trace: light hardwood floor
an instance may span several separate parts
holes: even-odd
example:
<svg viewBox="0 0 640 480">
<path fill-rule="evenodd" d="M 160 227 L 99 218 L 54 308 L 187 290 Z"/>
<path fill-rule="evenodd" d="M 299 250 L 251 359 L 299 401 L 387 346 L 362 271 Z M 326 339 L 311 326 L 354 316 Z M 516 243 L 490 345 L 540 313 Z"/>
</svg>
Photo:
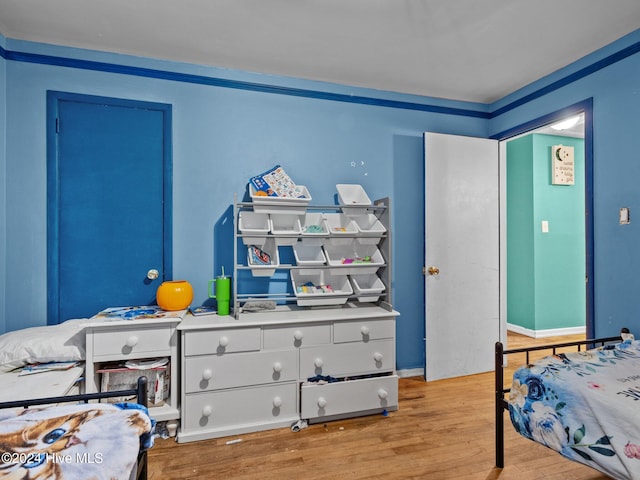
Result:
<svg viewBox="0 0 640 480">
<path fill-rule="evenodd" d="M 307 479 L 422 479 L 525 480 L 536 479 L 559 480 L 603 480 L 607 477 L 592 469 L 569 461 L 552 451 L 518 436 L 505 413 L 505 469 L 494 468 L 494 423 L 493 372 L 427 383 L 421 378 L 400 378 L 400 409 L 385 416 L 377 415 L 313 425 L 296 433 L 287 428 L 178 445 L 173 439 L 158 439 L 149 453 L 149 479 Z M 513 348 L 532 343 L 546 344 L 561 341 L 580 340 L 580 335 L 532 340 L 519 335 L 509 334 L 508 347 Z M 229 439 L 242 439 L 239 443 L 227 445 Z"/>
</svg>

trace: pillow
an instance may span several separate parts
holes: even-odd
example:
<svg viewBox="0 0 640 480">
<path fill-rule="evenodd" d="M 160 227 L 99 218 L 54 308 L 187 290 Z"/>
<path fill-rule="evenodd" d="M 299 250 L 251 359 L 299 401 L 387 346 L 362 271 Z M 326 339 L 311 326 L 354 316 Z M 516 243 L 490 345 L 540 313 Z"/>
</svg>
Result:
<svg viewBox="0 0 640 480">
<path fill-rule="evenodd" d="M 84 325 L 90 321 L 86 319 L 72 319 L 56 325 L 33 327 L 10 332 L 0 335 L 0 372 L 6 372 L 31 363 L 38 363 L 72 361 L 80 361 L 85 359 L 85 342 Z"/>
</svg>

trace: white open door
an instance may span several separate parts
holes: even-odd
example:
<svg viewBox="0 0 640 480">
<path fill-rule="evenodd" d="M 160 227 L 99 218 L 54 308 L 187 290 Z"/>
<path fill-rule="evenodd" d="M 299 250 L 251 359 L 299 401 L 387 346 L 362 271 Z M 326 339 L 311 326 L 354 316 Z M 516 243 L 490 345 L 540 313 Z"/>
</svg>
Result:
<svg viewBox="0 0 640 480">
<path fill-rule="evenodd" d="M 425 259 L 426 263 L 425 296 L 425 341 L 426 357 L 425 374 L 427 381 L 491 371 L 494 367 L 494 344 L 500 337 L 500 215 L 499 144 L 496 140 L 431 133 L 425 133 Z"/>
</svg>

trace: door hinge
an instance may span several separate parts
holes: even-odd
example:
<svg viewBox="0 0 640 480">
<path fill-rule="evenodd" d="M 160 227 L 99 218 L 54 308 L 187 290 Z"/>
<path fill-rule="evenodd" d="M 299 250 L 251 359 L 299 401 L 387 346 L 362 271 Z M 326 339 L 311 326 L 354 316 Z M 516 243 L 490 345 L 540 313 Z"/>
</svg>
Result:
<svg viewBox="0 0 640 480">
<path fill-rule="evenodd" d="M 55 122 L 56 122 L 55 126 L 55 130 L 57 134 L 60 133 L 60 123 L 59 118 L 56 118 Z"/>
</svg>

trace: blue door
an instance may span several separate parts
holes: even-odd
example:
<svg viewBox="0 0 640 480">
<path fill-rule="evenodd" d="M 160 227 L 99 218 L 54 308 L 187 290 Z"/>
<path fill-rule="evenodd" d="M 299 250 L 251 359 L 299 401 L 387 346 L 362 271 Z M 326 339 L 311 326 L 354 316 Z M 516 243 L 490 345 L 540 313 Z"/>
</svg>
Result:
<svg viewBox="0 0 640 480">
<path fill-rule="evenodd" d="M 156 290 L 163 279 L 171 277 L 171 109 L 168 105 L 53 92 L 48 93 L 48 323 L 58 323 L 70 318 L 88 317 L 107 307 L 154 304 Z M 157 280 L 147 273 L 154 270 L 160 272 Z"/>
</svg>

